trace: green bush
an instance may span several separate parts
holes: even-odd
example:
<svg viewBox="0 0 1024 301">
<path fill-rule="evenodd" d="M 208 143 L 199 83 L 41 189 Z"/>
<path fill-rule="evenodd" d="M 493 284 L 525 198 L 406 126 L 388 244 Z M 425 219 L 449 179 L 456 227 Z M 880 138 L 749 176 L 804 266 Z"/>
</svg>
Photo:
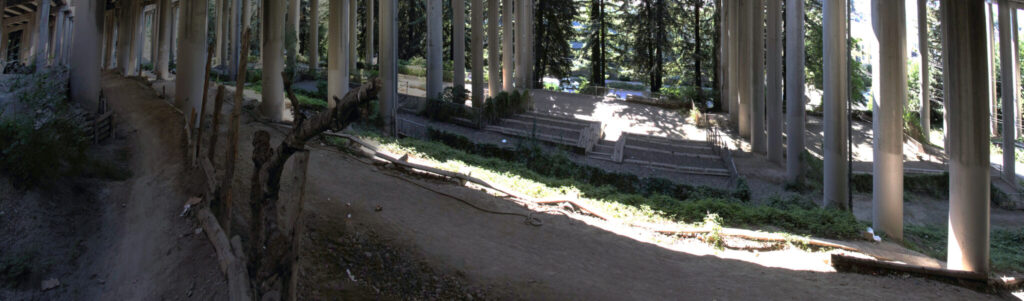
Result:
<svg viewBox="0 0 1024 301">
<path fill-rule="evenodd" d="M 424 116 L 430 119 L 444 122 L 449 120 L 453 117 L 458 117 L 467 118 L 472 116 L 466 110 L 465 102 L 467 95 L 465 89 L 448 87 L 443 90 L 440 99 L 428 98 L 426 101 L 426 107 L 423 113 Z"/>
<path fill-rule="evenodd" d="M 12 177 L 15 185 L 24 187 L 35 186 L 47 180 L 64 175 L 74 170 L 85 161 L 85 152 L 89 142 L 80 126 L 84 121 L 77 118 L 73 109 L 66 101 L 66 72 L 62 69 L 50 69 L 44 72 L 17 76 L 7 84 L 16 89 L 14 93 L 20 103 L 31 109 L 30 113 L 0 120 L 0 170 Z"/>
</svg>

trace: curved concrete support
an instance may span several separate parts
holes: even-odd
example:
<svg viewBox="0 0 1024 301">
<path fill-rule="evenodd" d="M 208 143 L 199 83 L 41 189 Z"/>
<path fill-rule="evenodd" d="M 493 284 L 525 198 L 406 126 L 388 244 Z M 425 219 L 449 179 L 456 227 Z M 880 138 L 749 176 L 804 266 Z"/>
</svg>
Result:
<svg viewBox="0 0 1024 301">
<path fill-rule="evenodd" d="M 783 26 L 782 21 L 781 0 L 767 0 L 767 63 L 766 106 L 767 154 L 769 161 L 781 165 L 783 160 L 782 127 L 783 110 L 782 103 L 782 49 L 781 45 L 782 39 L 781 31 Z"/>
<path fill-rule="evenodd" d="M 939 7 L 942 20 L 944 37 L 944 81 L 949 115 L 948 121 L 950 186 L 949 229 L 947 265 L 949 269 L 989 273 L 990 190 L 988 110 L 987 106 L 989 77 L 984 74 L 987 70 L 984 21 L 984 1 L 944 0 Z M 1007 6 L 1005 1 L 1001 1 L 1000 10 Z"/>
<path fill-rule="evenodd" d="M 1018 41 L 1017 31 L 1010 28 L 1015 10 L 1010 7 L 1008 1 L 999 0 L 1000 48 L 1001 76 L 1005 80 L 1001 83 L 1003 127 L 1002 133 L 1003 143 L 1003 179 L 1012 185 L 1016 183 L 1015 162 L 1016 122 L 1012 122 L 1013 116 L 1018 116 L 1017 103 L 1018 93 L 1014 93 L 1018 88 L 1015 80 L 1007 80 L 1015 77 L 1014 69 L 1018 65 L 1014 63 L 1017 57 L 1012 45 Z"/>
<path fill-rule="evenodd" d="M 264 47 L 262 78 L 262 101 L 259 107 L 261 113 L 266 117 L 275 121 L 281 121 L 284 117 L 284 97 L 282 73 L 284 69 L 284 56 L 285 32 L 284 21 L 287 8 L 284 1 L 274 0 L 263 0 L 263 14 L 265 18 L 262 23 L 262 28 L 264 32 Z"/>
<path fill-rule="evenodd" d="M 484 30 L 483 25 L 484 9 L 482 0 L 471 0 L 471 35 L 472 39 L 471 43 L 472 67 L 471 78 L 472 84 L 471 95 L 472 105 L 475 110 L 479 111 L 482 107 L 484 99 L 483 62 L 483 46 Z"/>
<path fill-rule="evenodd" d="M 751 82 L 753 86 L 753 95 L 750 102 L 751 142 L 753 152 L 762 154 L 766 153 L 767 145 L 765 129 L 765 49 L 764 26 L 764 0 L 751 0 L 752 4 L 752 16 L 750 20 L 752 23 L 752 54 L 753 62 L 751 75 L 752 77 Z"/>
<path fill-rule="evenodd" d="M 203 92 L 207 42 L 207 0 L 179 0 L 181 12 L 178 29 L 180 35 L 178 43 L 179 52 L 175 85 L 175 105 L 187 114 L 193 110 L 200 112 Z"/>
<path fill-rule="evenodd" d="M 465 85 L 465 4 L 466 0 L 452 0 L 453 18 L 453 36 L 452 40 L 453 62 L 453 86 L 464 89 Z M 374 0 L 367 0 L 372 2 Z"/>
<path fill-rule="evenodd" d="M 172 0 L 159 0 L 160 28 L 158 35 L 159 47 L 155 66 L 156 74 L 158 79 L 169 79 L 169 68 L 171 36 L 171 28 L 173 25 L 171 12 L 173 9 L 171 5 Z"/>
<path fill-rule="evenodd" d="M 786 80 L 785 80 L 787 116 L 786 129 L 787 136 L 786 145 L 786 152 L 787 182 L 794 183 L 800 180 L 802 169 L 802 155 L 805 145 L 804 141 L 805 123 L 805 85 L 804 62 L 805 57 L 804 46 L 804 0 L 787 0 L 786 11 Z"/>
<path fill-rule="evenodd" d="M 103 46 L 95 41 L 100 41 L 104 22 L 105 1 L 92 0 L 88 1 L 76 1 L 76 7 L 78 26 L 73 27 L 75 39 L 71 40 L 72 46 L 69 54 L 74 64 L 70 65 L 69 75 L 71 95 L 71 100 L 77 102 L 87 109 L 92 109 L 97 107 L 99 103 L 100 90 L 101 52 Z"/>
<path fill-rule="evenodd" d="M 907 97 L 906 9 L 904 1 L 892 1 L 872 0 L 873 30 L 878 43 L 878 52 L 875 56 L 873 110 L 873 176 L 872 221 L 875 229 L 887 234 L 889 238 L 899 241 L 903 238 L 903 112 Z"/>
<path fill-rule="evenodd" d="M 823 0 L 823 51 L 824 93 L 823 100 L 824 112 L 823 117 L 824 135 L 824 206 L 846 210 L 850 209 L 848 202 L 849 195 L 848 134 L 848 126 L 847 105 L 849 94 L 847 78 L 848 70 L 848 47 L 846 38 L 847 28 L 847 0 Z"/>
<path fill-rule="evenodd" d="M 488 4 L 487 30 L 488 48 L 488 56 L 487 60 L 488 72 L 488 97 L 495 97 L 502 88 L 502 82 L 501 67 L 499 33 L 498 27 L 500 26 L 499 15 L 499 8 L 500 10 L 499 0 L 487 0 Z"/>
<path fill-rule="evenodd" d="M 328 107 L 332 108 L 336 106 L 334 99 L 342 99 L 345 94 L 349 91 L 348 60 L 347 61 L 348 47 L 347 39 L 348 33 L 348 24 L 347 20 L 349 7 L 348 0 L 333 0 L 329 1 L 328 48 Z"/>
<path fill-rule="evenodd" d="M 512 24 L 513 24 L 513 0 L 502 0 L 502 40 L 502 70 L 503 78 L 502 76 L 503 90 L 506 91 L 512 91 L 513 87 L 513 57 L 514 50 L 512 45 L 514 32 Z"/>
<path fill-rule="evenodd" d="M 443 0 L 427 0 L 427 51 L 426 98 L 430 99 L 439 98 L 443 88 L 443 76 L 442 59 L 443 43 L 442 36 Z M 425 103 L 422 104 L 419 109 L 425 109 Z"/>
</svg>

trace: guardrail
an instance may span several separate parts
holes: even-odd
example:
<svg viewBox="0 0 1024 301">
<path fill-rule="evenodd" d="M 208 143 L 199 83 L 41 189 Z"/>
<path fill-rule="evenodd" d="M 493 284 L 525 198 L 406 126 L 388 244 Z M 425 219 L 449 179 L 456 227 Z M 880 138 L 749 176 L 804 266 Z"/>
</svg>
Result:
<svg viewBox="0 0 1024 301">
<path fill-rule="evenodd" d="M 704 114 L 705 122 L 708 126 L 705 129 L 707 142 L 715 153 L 720 156 L 730 173 L 730 181 L 735 181 L 738 177 L 738 173 L 729 147 L 723 140 L 720 132 L 717 127 L 711 126 L 711 125 L 708 119 L 708 114 Z"/>
</svg>

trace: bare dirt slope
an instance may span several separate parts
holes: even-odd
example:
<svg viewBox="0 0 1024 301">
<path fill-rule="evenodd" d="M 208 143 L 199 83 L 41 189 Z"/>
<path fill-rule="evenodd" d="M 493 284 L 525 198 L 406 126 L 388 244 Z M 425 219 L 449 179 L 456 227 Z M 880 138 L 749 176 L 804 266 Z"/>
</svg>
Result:
<svg viewBox="0 0 1024 301">
<path fill-rule="evenodd" d="M 82 299 L 110 300 L 180 300 L 189 299 L 210 300 L 226 298 L 226 282 L 217 269 L 217 262 L 214 253 L 204 234 L 197 235 L 193 232 L 197 227 L 188 219 L 178 216 L 188 195 L 183 181 L 187 180 L 183 164 L 183 122 L 180 115 L 156 95 L 154 91 L 138 82 L 105 72 L 101 82 L 109 103 L 119 118 L 121 128 L 131 136 L 133 153 L 131 166 L 134 176 L 121 190 L 112 192 L 110 196 L 125 206 L 107 218 L 103 226 L 111 236 L 109 244 L 101 247 L 90 269 L 96 272 L 98 278 L 105 279 L 105 287 Z"/>
</svg>

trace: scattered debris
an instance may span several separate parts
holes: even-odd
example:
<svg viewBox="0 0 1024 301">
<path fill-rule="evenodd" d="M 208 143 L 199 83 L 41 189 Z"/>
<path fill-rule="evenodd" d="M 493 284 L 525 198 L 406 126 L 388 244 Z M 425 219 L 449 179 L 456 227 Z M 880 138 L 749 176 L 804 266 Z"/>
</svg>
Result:
<svg viewBox="0 0 1024 301">
<path fill-rule="evenodd" d="M 381 212 L 383 209 L 384 208 L 380 205 L 377 205 L 374 210 L 377 212 Z"/>
<path fill-rule="evenodd" d="M 350 270 L 351 269 L 346 269 L 346 272 L 348 276 L 352 282 L 357 282 L 356 278 L 353 275 Z"/>
<path fill-rule="evenodd" d="M 188 199 L 185 204 L 182 213 L 178 216 L 182 217 L 186 215 L 192 207 L 198 204 L 202 201 L 202 197 L 200 197 L 195 196 Z"/>
<path fill-rule="evenodd" d="M 54 278 L 53 278 L 42 281 L 41 286 L 42 291 L 47 291 L 60 286 L 61 284 L 58 279 Z"/>
<path fill-rule="evenodd" d="M 196 235 L 200 235 L 203 231 L 204 230 L 200 227 L 201 228 L 197 228 L 194 230 L 194 234 Z"/>
</svg>

